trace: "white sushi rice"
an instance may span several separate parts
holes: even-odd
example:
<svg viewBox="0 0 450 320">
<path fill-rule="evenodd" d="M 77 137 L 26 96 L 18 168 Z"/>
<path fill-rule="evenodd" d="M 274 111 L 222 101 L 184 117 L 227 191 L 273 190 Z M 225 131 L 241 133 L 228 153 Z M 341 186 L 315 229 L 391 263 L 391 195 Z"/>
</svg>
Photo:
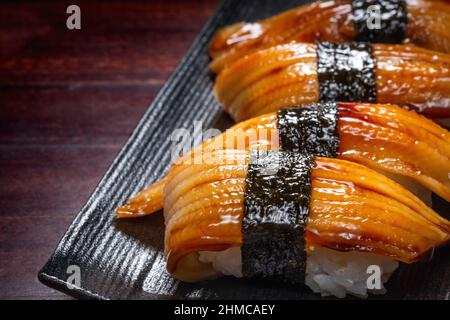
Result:
<svg viewBox="0 0 450 320">
<path fill-rule="evenodd" d="M 390 276 L 398 266 L 398 262 L 394 260 L 381 256 L 369 253 L 357 252 L 341 252 L 329 249 L 315 247 L 308 250 L 305 284 L 312 289 L 315 293 L 319 293 L 323 296 L 328 296 L 333 295 L 339 298 L 343 298 L 348 294 L 363 298 L 367 297 L 368 293 L 379 294 L 384 294 L 386 291 L 383 284 L 387 282 Z M 199 257 L 200 261 L 206 263 L 211 263 L 214 269 L 224 275 L 231 275 L 239 278 L 242 277 L 241 254 L 240 247 L 234 247 L 227 250 L 218 252 L 200 252 Z M 367 268 L 372 265 L 378 266 L 381 271 L 381 285 L 380 289 L 367 290 L 367 280 L 370 275 Z"/>
<path fill-rule="evenodd" d="M 305 283 L 316 293 L 320 293 L 323 296 L 333 295 L 339 298 L 343 298 L 348 294 L 363 298 L 367 297 L 368 293 L 379 294 L 383 294 L 387 292 L 383 285 L 387 282 L 392 273 L 397 269 L 398 265 L 397 261 L 378 255 L 367 253 L 354 251 L 348 252 L 341 252 L 325 248 L 316 248 L 308 253 Z M 368 289 L 367 281 L 372 272 L 368 273 L 369 266 L 376 266 L 380 268 L 381 274 L 380 289 Z"/>
</svg>

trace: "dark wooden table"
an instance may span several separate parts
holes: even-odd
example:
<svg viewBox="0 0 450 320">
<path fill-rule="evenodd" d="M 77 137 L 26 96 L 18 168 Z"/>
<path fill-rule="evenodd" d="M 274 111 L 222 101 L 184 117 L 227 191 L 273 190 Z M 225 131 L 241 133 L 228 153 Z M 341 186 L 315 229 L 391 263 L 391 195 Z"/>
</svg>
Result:
<svg viewBox="0 0 450 320">
<path fill-rule="evenodd" d="M 32 1 L 0 4 L 0 299 L 45 299 L 66 298 L 63 294 L 46 287 L 37 280 L 37 273 L 50 255 L 77 212 L 81 208 L 143 114 L 217 5 L 218 0 L 154 0 L 150 1 L 75 1 Z M 75 2 L 81 9 L 81 30 L 67 30 L 66 25 L 66 7 Z"/>
</svg>

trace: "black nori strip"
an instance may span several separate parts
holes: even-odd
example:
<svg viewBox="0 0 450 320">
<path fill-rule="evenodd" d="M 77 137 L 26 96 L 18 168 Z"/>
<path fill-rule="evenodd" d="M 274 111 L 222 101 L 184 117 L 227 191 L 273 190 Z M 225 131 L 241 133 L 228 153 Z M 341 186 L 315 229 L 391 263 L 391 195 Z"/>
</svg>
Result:
<svg viewBox="0 0 450 320">
<path fill-rule="evenodd" d="M 337 130 L 338 118 L 338 112 L 336 102 L 329 102 L 327 103 L 322 103 L 307 105 L 292 109 L 283 109 L 277 112 L 280 146 L 283 151 L 290 151 L 300 153 L 310 153 L 317 156 L 332 158 L 337 157 L 339 146 L 339 138 Z"/>
<path fill-rule="evenodd" d="M 242 248 L 242 270 L 245 277 L 269 278 L 292 283 L 304 283 L 306 260 L 306 253 L 304 247 L 304 230 L 306 225 L 309 208 L 311 189 L 311 170 L 314 158 L 310 155 L 287 152 L 251 151 L 246 182 L 247 183 L 244 201 L 244 214 L 242 226 L 243 241 Z"/>
<path fill-rule="evenodd" d="M 321 42 L 317 44 L 317 56 L 318 60 L 317 65 L 320 94 L 319 99 L 320 102 L 334 101 L 349 102 L 376 102 L 377 98 L 376 90 L 375 69 L 375 61 L 372 56 L 372 48 L 370 44 L 366 43 L 338 44 L 327 42 Z"/>
<path fill-rule="evenodd" d="M 406 1 L 402 0 L 353 0 L 352 5 L 352 18 L 357 34 L 356 41 L 361 41 L 385 43 L 401 43 L 405 40 L 407 24 L 407 10 Z M 378 16 L 379 25 L 374 24 L 374 16 Z"/>
</svg>

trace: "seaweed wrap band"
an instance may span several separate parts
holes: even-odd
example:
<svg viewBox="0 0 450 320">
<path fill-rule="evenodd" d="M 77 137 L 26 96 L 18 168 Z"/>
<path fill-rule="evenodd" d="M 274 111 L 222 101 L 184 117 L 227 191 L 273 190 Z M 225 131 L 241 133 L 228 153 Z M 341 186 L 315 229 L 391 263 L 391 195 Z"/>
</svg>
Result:
<svg viewBox="0 0 450 320">
<path fill-rule="evenodd" d="M 251 151 L 246 181 L 246 189 L 244 197 L 244 215 L 242 225 L 242 271 L 244 277 L 268 278 L 291 283 L 304 283 L 306 263 L 304 232 L 306 226 L 309 209 L 311 189 L 311 169 L 315 158 L 311 155 L 288 152 Z"/>
<path fill-rule="evenodd" d="M 352 18 L 357 34 L 356 41 L 361 41 L 385 43 L 401 43 L 405 40 L 407 24 L 407 8 L 405 0 L 352 0 Z"/>
<path fill-rule="evenodd" d="M 333 101 L 350 102 L 376 102 L 377 98 L 376 90 L 375 67 L 375 61 L 372 54 L 372 48 L 370 44 L 364 43 L 338 44 L 329 42 L 319 42 L 317 45 L 317 69 L 319 85 L 319 102 Z"/>
<path fill-rule="evenodd" d="M 329 102 L 327 103 L 320 103 L 302 106 L 298 108 L 288 109 L 282 109 L 277 112 L 277 117 L 280 147 L 283 151 L 290 151 L 300 153 L 310 153 L 317 156 L 332 158 L 337 157 L 339 146 L 339 139 L 337 130 L 338 118 L 338 112 L 336 102 Z"/>
</svg>

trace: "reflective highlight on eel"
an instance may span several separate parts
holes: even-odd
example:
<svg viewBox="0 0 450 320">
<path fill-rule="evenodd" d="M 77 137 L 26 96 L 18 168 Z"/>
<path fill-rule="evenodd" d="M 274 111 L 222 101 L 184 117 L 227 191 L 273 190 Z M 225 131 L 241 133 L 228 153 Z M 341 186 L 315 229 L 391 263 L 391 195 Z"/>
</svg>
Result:
<svg viewBox="0 0 450 320">
<path fill-rule="evenodd" d="M 209 52 L 212 58 L 211 68 L 214 72 L 219 73 L 241 57 L 275 45 L 288 43 L 293 41 L 311 43 L 318 41 L 349 42 L 357 40 L 357 32 L 351 15 L 352 11 L 351 1 L 319 1 L 314 3 L 303 5 L 258 22 L 242 22 L 231 25 L 218 30 L 210 43 Z M 407 20 L 406 41 L 420 47 L 442 52 L 450 52 L 450 35 L 448 31 L 450 27 L 450 5 L 444 0 L 406 0 Z"/>
<path fill-rule="evenodd" d="M 406 263 L 412 263 L 431 250 L 448 243 L 450 235 L 450 222 L 439 216 L 416 197 L 398 184 L 380 174 L 361 165 L 343 160 L 317 157 L 311 171 L 311 197 L 308 217 L 304 235 L 306 251 L 312 250 L 316 247 L 341 251 L 368 252 Z M 205 164 L 174 164 L 165 179 L 166 184 L 162 192 L 158 194 L 158 201 L 164 204 L 164 214 L 166 227 L 165 236 L 165 250 L 168 261 L 167 270 L 177 278 L 186 281 L 196 281 L 214 276 L 216 272 L 210 263 L 204 263 L 199 260 L 199 252 L 218 252 L 242 246 L 242 230 L 243 206 L 247 168 L 249 161 L 249 151 L 229 149 L 212 151 L 198 155 Z"/>
<path fill-rule="evenodd" d="M 303 104 L 318 102 L 321 95 L 318 77 L 316 45 L 308 44 L 291 43 L 267 48 L 244 57 L 228 67 L 218 76 L 214 89 L 215 95 L 224 108 L 231 116 L 237 122 L 270 112 Z M 450 118 L 450 55 L 406 45 L 374 44 L 372 48 L 372 53 L 377 65 L 374 70 L 376 85 L 376 95 L 378 103 L 392 103 L 421 113 L 432 118 Z"/>
<path fill-rule="evenodd" d="M 422 185 L 450 202 L 450 133 L 432 121 L 420 115 L 393 105 L 388 105 L 361 103 L 338 103 L 338 111 L 337 134 L 340 140 L 337 154 L 338 158 L 360 163 L 390 176 L 418 195 L 423 193 Z M 235 125 L 222 134 L 206 141 L 200 146 L 189 152 L 178 159 L 175 165 L 183 163 L 193 163 L 201 154 L 223 149 L 243 149 L 280 150 L 277 113 L 270 113 Z M 163 208 L 162 196 L 164 187 L 167 183 L 167 178 L 163 178 L 150 186 L 134 197 L 118 210 L 118 217 L 137 217 L 149 214 Z"/>
</svg>

